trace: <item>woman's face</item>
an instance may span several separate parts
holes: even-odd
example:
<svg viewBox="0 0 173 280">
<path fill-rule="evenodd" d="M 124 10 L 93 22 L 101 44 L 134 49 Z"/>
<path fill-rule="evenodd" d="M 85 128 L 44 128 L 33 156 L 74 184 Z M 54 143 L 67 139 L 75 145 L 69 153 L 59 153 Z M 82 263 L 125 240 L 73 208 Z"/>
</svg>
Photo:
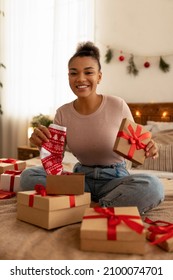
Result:
<svg viewBox="0 0 173 280">
<path fill-rule="evenodd" d="M 96 92 L 97 84 L 100 82 L 102 74 L 99 70 L 98 64 L 96 60 L 93 58 L 89 56 L 85 56 L 83 57 L 77 57 L 73 58 L 69 65 L 69 74 L 68 72 L 69 78 L 69 84 L 71 88 L 74 93 L 78 98 L 82 97 L 87 97 L 91 95 L 92 94 L 96 94 Z"/>
</svg>

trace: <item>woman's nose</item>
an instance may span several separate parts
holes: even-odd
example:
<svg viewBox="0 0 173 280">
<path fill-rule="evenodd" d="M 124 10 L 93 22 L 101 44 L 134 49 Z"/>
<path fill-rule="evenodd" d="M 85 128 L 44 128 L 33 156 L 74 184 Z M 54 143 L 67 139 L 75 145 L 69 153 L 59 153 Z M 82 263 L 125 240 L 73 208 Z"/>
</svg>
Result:
<svg viewBox="0 0 173 280">
<path fill-rule="evenodd" d="M 80 82 L 85 80 L 85 76 L 84 73 L 79 73 L 77 77 L 77 81 L 81 81 Z"/>
</svg>

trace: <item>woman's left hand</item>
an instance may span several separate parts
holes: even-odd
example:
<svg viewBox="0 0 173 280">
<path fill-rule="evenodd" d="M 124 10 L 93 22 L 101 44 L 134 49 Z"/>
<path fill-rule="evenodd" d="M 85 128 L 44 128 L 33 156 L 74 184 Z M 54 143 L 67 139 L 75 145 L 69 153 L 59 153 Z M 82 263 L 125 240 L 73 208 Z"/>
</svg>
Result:
<svg viewBox="0 0 173 280">
<path fill-rule="evenodd" d="M 151 139 L 147 145 L 145 150 L 146 152 L 145 154 L 147 158 L 150 157 L 152 157 L 154 159 L 158 158 L 159 154 L 158 153 L 158 148 L 156 143 Z"/>
</svg>

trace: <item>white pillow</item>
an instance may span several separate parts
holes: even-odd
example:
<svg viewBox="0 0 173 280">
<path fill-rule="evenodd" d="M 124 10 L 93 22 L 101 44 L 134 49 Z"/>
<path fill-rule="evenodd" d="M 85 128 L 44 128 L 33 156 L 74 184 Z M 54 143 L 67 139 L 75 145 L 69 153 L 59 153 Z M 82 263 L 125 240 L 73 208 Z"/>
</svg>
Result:
<svg viewBox="0 0 173 280">
<path fill-rule="evenodd" d="M 153 125 L 151 124 L 146 124 L 148 125 L 143 125 L 144 128 L 148 131 L 152 132 Z"/>
<path fill-rule="evenodd" d="M 173 129 L 173 122 L 159 122 L 151 121 L 147 121 L 147 125 L 152 125 L 152 127 L 150 131 L 153 133 L 151 134 L 154 134 L 160 131 Z"/>
</svg>

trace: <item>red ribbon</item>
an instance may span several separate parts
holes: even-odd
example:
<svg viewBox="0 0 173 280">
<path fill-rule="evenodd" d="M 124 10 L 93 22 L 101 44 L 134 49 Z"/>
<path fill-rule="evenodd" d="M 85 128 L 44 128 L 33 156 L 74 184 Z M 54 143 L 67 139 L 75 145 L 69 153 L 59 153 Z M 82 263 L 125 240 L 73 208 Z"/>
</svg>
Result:
<svg viewBox="0 0 173 280">
<path fill-rule="evenodd" d="M 141 234 L 144 228 L 144 226 L 130 219 L 140 219 L 140 216 L 130 215 L 118 215 L 114 213 L 114 208 L 112 207 L 106 208 L 96 207 L 92 209 L 96 210 L 94 211 L 101 214 L 99 215 L 91 215 L 85 216 L 82 218 L 87 219 L 92 219 L 103 218 L 107 218 L 107 227 L 108 225 L 107 238 L 109 240 L 115 240 L 117 239 L 116 234 L 116 226 L 122 222 L 123 222 L 130 228 L 140 234 Z"/>
<path fill-rule="evenodd" d="M 15 177 L 16 175 L 20 175 L 22 172 L 23 171 L 11 170 L 7 170 L 3 173 L 6 174 L 12 175 L 10 177 L 10 192 L 13 192 L 14 184 Z"/>
<path fill-rule="evenodd" d="M 127 128 L 130 134 L 127 133 L 123 131 L 119 131 L 117 135 L 117 137 L 122 137 L 128 140 L 128 141 L 131 145 L 130 149 L 128 153 L 128 157 L 131 159 L 132 158 L 135 151 L 135 150 L 144 149 L 147 145 L 141 142 L 142 141 L 150 137 L 150 133 L 148 132 L 141 134 L 142 128 L 142 126 L 138 125 L 137 125 L 136 130 L 135 132 L 131 124 L 129 124 Z"/>
<path fill-rule="evenodd" d="M 37 195 L 46 196 L 47 194 L 46 195 L 46 190 L 44 186 L 40 184 L 36 184 L 38 185 L 35 185 L 35 191 L 37 191 L 33 194 L 29 195 L 29 207 L 33 207 L 34 201 L 34 196 Z"/>
<path fill-rule="evenodd" d="M 145 222 L 152 225 L 147 229 L 151 232 L 149 238 L 151 242 L 149 242 L 153 245 L 158 244 L 167 240 L 172 237 L 173 237 L 173 224 L 159 220 L 153 221 L 148 218 L 145 218 Z M 157 239 L 156 240 L 156 235 L 159 235 L 157 234 L 162 234 L 162 236 Z M 163 224 L 163 226 L 159 226 L 158 224 Z"/>
<path fill-rule="evenodd" d="M 29 195 L 29 207 L 33 207 L 34 201 L 34 196 L 37 195 L 46 196 L 47 194 L 46 190 L 44 186 L 40 184 L 36 184 L 38 185 L 35 185 L 35 191 L 37 191 L 33 194 Z M 70 208 L 75 207 L 75 196 L 73 195 L 69 195 L 69 198 Z"/>
<path fill-rule="evenodd" d="M 69 196 L 70 208 L 75 207 L 75 196 L 73 195 L 71 195 Z"/>
<path fill-rule="evenodd" d="M 9 163 L 14 164 L 14 169 L 17 170 L 18 170 L 18 164 L 17 164 L 15 159 L 11 158 L 9 158 L 7 159 L 2 160 L 1 158 L 0 163 Z"/>
</svg>

